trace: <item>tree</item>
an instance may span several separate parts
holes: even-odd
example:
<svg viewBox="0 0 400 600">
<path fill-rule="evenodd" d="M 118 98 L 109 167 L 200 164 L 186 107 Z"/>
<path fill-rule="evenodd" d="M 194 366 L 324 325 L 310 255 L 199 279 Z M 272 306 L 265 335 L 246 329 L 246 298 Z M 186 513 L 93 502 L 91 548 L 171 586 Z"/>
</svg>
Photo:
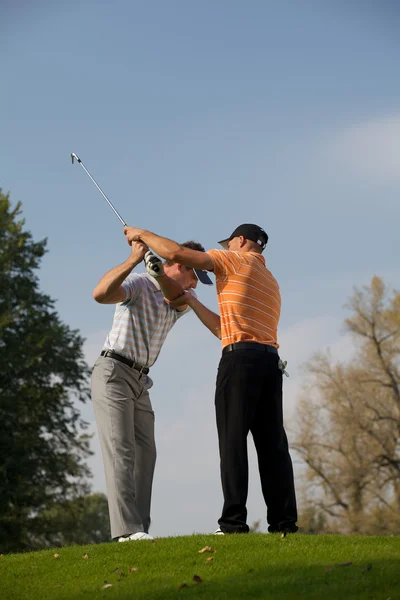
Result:
<svg viewBox="0 0 400 600">
<path fill-rule="evenodd" d="M 356 354 L 348 364 L 334 363 L 329 354 L 317 354 L 305 367 L 311 378 L 310 384 L 299 404 L 297 431 L 294 446 L 307 465 L 306 473 L 309 483 L 309 495 L 317 509 L 324 512 L 332 529 L 353 533 L 400 533 L 400 293 L 388 291 L 380 277 L 373 277 L 370 286 L 355 290 L 348 307 L 352 312 L 345 325 L 356 343 Z"/>
<path fill-rule="evenodd" d="M 298 515 L 299 531 L 300 533 L 311 534 L 319 534 L 338 533 L 330 527 L 327 522 L 327 515 L 306 496 L 301 503 L 301 510 Z"/>
<path fill-rule="evenodd" d="M 90 453 L 88 436 L 83 432 L 86 426 L 80 416 L 76 401 L 85 402 L 88 396 L 87 378 L 88 369 L 83 356 L 83 339 L 60 320 L 54 308 L 55 302 L 48 296 L 40 292 L 36 271 L 46 250 L 46 240 L 34 242 L 30 233 L 24 229 L 20 203 L 13 210 L 8 196 L 0 192 L 0 418 L 1 426 L 0 449 L 0 552 L 30 549 L 30 540 L 36 532 L 37 515 L 53 503 L 88 491 L 86 480 L 90 473 L 84 461 Z"/>
<path fill-rule="evenodd" d="M 37 516 L 37 533 L 30 536 L 30 543 L 32 547 L 42 548 L 47 547 L 58 547 L 77 544 L 81 545 L 99 543 L 109 541 L 111 536 L 109 524 L 108 504 L 106 496 L 100 493 L 96 493 L 58 501 Z"/>
</svg>

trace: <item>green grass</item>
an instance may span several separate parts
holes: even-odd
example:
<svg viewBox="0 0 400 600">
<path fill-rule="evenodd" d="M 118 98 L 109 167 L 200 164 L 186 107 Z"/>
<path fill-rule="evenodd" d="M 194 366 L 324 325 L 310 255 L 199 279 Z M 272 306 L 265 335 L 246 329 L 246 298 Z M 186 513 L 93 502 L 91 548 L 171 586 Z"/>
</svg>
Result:
<svg viewBox="0 0 400 600">
<path fill-rule="evenodd" d="M 0 596 L 1 600 L 48 599 L 140 599 L 202 598 L 219 599 L 252 598 L 340 600 L 355 599 L 400 600 L 400 537 L 322 536 L 290 535 L 283 539 L 278 535 L 249 534 L 225 536 L 200 535 L 175 538 L 160 538 L 153 542 L 145 541 L 70 547 L 22 554 L 0 556 Z M 208 544 L 214 552 L 198 552 Z M 195 581 L 193 576 L 198 576 L 202 581 Z"/>
</svg>

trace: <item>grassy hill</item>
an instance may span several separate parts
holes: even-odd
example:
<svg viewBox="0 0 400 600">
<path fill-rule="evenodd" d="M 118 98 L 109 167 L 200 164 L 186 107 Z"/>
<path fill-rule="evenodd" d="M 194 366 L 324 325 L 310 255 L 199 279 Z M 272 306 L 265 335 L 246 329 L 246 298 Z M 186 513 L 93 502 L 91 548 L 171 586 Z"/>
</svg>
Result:
<svg viewBox="0 0 400 600">
<path fill-rule="evenodd" d="M 22 554 L 0 556 L 0 596 L 1 600 L 28 599 L 90 600 L 95 598 L 120 599 L 142 599 L 200 598 L 221 599 L 252 598 L 340 600 L 359 599 L 400 600 L 400 537 L 322 536 L 290 535 L 283 539 L 278 535 L 250 534 L 225 536 L 199 535 L 175 538 L 158 538 L 154 542 L 146 541 L 70 547 Z"/>
</svg>

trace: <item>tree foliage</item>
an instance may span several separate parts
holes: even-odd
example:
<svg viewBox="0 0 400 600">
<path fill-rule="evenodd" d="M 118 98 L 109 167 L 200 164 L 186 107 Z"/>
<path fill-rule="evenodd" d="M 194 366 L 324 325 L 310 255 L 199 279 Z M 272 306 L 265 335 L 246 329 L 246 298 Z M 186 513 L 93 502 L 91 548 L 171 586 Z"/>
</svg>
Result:
<svg viewBox="0 0 400 600">
<path fill-rule="evenodd" d="M 107 497 L 100 493 L 95 493 L 62 500 L 53 504 L 37 516 L 36 521 L 35 531 L 30 537 L 30 545 L 35 548 L 58 547 L 77 544 L 82 545 L 105 542 L 110 540 L 110 532 Z"/>
<path fill-rule="evenodd" d="M 311 382 L 299 403 L 298 424 L 294 447 L 305 462 L 308 482 L 308 506 L 313 505 L 317 513 L 325 515 L 324 529 L 354 533 L 400 533 L 400 292 L 387 290 L 381 278 L 374 277 L 369 286 L 357 289 L 347 305 L 352 314 L 346 321 L 346 326 L 355 343 L 355 356 L 347 363 L 335 363 L 329 354 L 317 354 L 306 366 Z"/>
<path fill-rule="evenodd" d="M 87 378 L 88 369 L 83 356 L 83 340 L 77 331 L 71 329 L 61 321 L 55 309 L 55 301 L 39 290 L 37 270 L 46 251 L 46 240 L 35 242 L 21 219 L 21 205 L 12 208 L 9 197 L 0 191 L 0 418 L 1 425 L 0 448 L 0 552 L 27 549 L 37 523 L 37 515 L 50 507 L 53 503 L 86 491 L 85 482 L 89 472 L 84 461 L 90 453 L 88 436 L 82 432 L 85 428 L 76 401 L 85 402 L 88 396 Z"/>
</svg>

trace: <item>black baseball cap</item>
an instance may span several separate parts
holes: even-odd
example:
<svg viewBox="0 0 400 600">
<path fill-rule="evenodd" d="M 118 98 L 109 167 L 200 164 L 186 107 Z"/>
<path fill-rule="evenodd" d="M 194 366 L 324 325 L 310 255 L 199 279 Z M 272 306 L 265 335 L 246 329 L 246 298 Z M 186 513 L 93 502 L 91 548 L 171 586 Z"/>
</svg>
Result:
<svg viewBox="0 0 400 600">
<path fill-rule="evenodd" d="M 195 268 L 193 269 L 200 282 L 206 285 L 213 285 L 213 283 L 206 271 L 200 270 Z"/>
<path fill-rule="evenodd" d="M 227 238 L 218 242 L 224 249 L 228 249 L 228 242 L 236 237 L 244 236 L 243 237 L 256 243 L 264 250 L 268 241 L 268 236 L 266 232 L 259 226 L 254 224 L 242 224 L 235 229 L 231 235 Z"/>
<path fill-rule="evenodd" d="M 213 285 L 213 283 L 206 271 L 194 268 L 192 269 L 200 282 L 206 285 Z M 205 252 L 204 248 L 199 242 L 195 242 L 193 240 L 182 243 L 182 246 L 190 249 L 198 251 Z"/>
</svg>

